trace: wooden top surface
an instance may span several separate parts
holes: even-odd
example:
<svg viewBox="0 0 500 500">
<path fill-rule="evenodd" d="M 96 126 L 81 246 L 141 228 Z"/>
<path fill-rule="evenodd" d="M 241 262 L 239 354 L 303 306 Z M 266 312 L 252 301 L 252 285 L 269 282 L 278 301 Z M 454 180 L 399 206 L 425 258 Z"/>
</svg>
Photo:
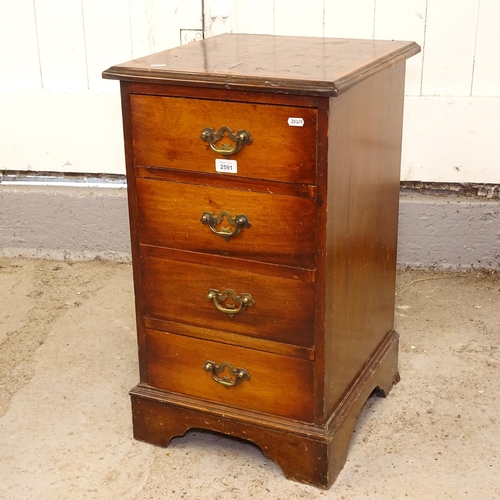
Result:
<svg viewBox="0 0 500 500">
<path fill-rule="evenodd" d="M 151 55 L 111 67 L 102 74 L 104 78 L 132 81 L 164 83 L 232 89 L 250 89 L 291 93 L 334 96 L 375 72 L 387 66 L 406 59 L 419 52 L 421 48 L 414 42 L 365 40 L 238 34 L 224 34 Z"/>
</svg>

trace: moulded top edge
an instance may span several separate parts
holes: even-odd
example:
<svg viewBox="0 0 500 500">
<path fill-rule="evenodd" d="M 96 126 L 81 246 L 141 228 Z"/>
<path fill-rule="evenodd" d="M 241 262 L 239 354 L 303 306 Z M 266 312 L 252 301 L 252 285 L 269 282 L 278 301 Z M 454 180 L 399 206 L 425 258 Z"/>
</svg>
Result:
<svg viewBox="0 0 500 500">
<path fill-rule="evenodd" d="M 277 36 L 269 35 L 225 34 L 161 52 L 111 67 L 103 73 L 103 78 L 133 81 L 195 85 L 205 85 L 217 88 L 243 88 L 263 91 L 335 96 L 350 86 L 387 66 L 406 59 L 419 52 L 421 48 L 413 42 Z"/>
</svg>

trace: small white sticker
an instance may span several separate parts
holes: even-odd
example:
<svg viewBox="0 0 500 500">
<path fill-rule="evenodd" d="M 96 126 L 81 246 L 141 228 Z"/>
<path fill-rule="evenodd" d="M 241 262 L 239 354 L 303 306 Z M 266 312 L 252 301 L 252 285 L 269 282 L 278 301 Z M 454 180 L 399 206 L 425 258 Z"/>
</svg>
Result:
<svg viewBox="0 0 500 500">
<path fill-rule="evenodd" d="M 303 118 L 289 117 L 288 120 L 288 124 L 289 126 L 293 126 L 302 127 L 304 124 L 304 120 Z"/>
<path fill-rule="evenodd" d="M 237 161 L 235 160 L 217 159 L 216 158 L 215 163 L 216 172 L 225 173 L 237 173 Z"/>
</svg>

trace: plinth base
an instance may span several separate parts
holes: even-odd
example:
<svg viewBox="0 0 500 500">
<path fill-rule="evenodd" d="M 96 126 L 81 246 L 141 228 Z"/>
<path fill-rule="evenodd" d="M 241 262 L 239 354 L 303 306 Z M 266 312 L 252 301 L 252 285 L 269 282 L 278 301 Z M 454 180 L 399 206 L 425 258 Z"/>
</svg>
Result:
<svg viewBox="0 0 500 500">
<path fill-rule="evenodd" d="M 397 369 L 398 335 L 394 330 L 386 339 L 362 374 L 355 382 L 346 396 L 324 426 L 302 423 L 259 413 L 241 410 L 218 404 L 213 404 L 190 397 L 169 393 L 140 384 L 131 391 L 134 437 L 138 440 L 160 446 L 167 446 L 173 437 L 184 435 L 189 429 L 206 429 L 248 440 L 260 447 L 263 453 L 279 465 L 288 479 L 326 489 L 331 486 L 345 464 L 349 446 L 356 420 L 362 407 L 372 392 L 384 397 L 399 380 Z"/>
</svg>

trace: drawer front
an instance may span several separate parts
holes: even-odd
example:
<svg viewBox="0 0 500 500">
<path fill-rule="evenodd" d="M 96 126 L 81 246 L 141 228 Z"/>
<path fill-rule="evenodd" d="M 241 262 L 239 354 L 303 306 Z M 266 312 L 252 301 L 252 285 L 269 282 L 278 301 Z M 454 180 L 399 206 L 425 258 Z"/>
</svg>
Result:
<svg viewBox="0 0 500 500">
<path fill-rule="evenodd" d="M 137 178 L 137 193 L 139 212 L 139 238 L 141 243 L 151 245 L 240 258 L 244 259 L 279 264 L 306 269 L 315 269 L 315 199 L 275 195 L 236 190 Z M 239 226 L 231 224 L 226 214 L 219 225 L 210 222 L 205 224 L 201 222 L 203 214 L 209 212 L 216 218 L 224 210 L 233 217 L 244 214 L 251 227 L 240 227 L 240 234 L 221 236 L 214 233 L 210 228 L 223 232 L 225 226 L 232 234 Z"/>
<path fill-rule="evenodd" d="M 316 184 L 316 159 L 317 111 L 313 108 L 294 107 L 258 104 L 235 103 L 222 101 L 137 95 L 131 95 L 132 129 L 134 157 L 134 164 L 211 173 L 216 173 L 215 160 L 226 157 L 213 151 L 208 143 L 199 138 L 206 127 L 218 132 L 224 126 L 235 132 L 246 129 L 253 141 L 249 144 L 241 143 L 242 149 L 229 157 L 237 162 L 236 173 L 218 173 L 218 175 L 229 175 L 286 182 Z M 227 137 L 213 143 L 220 150 L 222 142 L 233 148 L 238 144 Z M 295 118 L 299 126 L 289 125 L 289 118 Z"/>
<path fill-rule="evenodd" d="M 211 401 L 273 414 L 304 421 L 313 421 L 313 363 L 310 361 L 206 341 L 153 330 L 146 330 L 146 359 L 149 385 L 162 389 L 200 398 Z M 242 378 L 231 374 L 230 367 L 220 367 L 225 361 L 234 369 L 243 368 L 250 377 L 241 372 Z M 232 384 L 239 378 L 237 385 L 227 387 L 214 380 L 213 376 L 221 381 L 227 376 L 227 383 Z M 217 375 L 217 368 L 224 368 L 222 372 Z M 207 366 L 207 362 L 213 362 L 214 365 Z"/>
<path fill-rule="evenodd" d="M 143 289 L 146 316 L 153 318 L 218 330 L 305 347 L 313 347 L 315 302 L 315 284 L 297 280 L 257 274 L 210 266 L 143 256 L 141 260 Z M 236 296 L 229 292 L 226 298 L 222 297 L 226 290 L 232 290 Z M 212 289 L 212 298 L 208 297 Z M 233 313 L 239 308 L 239 312 Z"/>
</svg>

